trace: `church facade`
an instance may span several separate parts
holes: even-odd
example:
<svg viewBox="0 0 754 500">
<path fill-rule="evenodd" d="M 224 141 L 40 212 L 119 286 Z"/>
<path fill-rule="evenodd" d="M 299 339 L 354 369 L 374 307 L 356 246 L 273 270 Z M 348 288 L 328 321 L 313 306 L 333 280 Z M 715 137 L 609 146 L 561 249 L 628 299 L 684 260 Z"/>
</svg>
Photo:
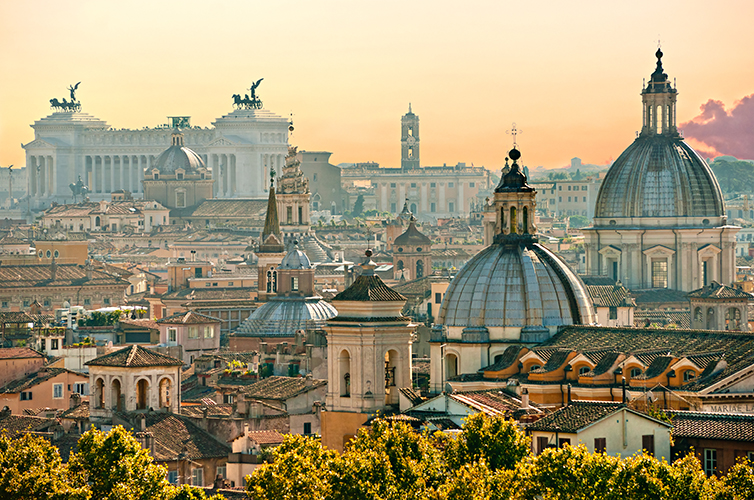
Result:
<svg viewBox="0 0 754 500">
<path fill-rule="evenodd" d="M 683 140 L 676 127 L 676 92 L 662 66 L 662 52 L 657 50 L 657 66 L 646 87 L 642 90 L 643 122 L 641 133 L 610 167 L 597 196 L 593 228 L 584 228 L 587 274 L 608 276 L 632 289 L 668 288 L 687 292 L 709 285 L 713 280 L 728 285 L 735 279 L 735 252 L 737 227 L 728 224 L 723 198 L 718 182 L 707 163 Z"/>
<path fill-rule="evenodd" d="M 129 129 L 115 129 L 105 121 L 79 110 L 57 111 L 33 124 L 34 140 L 24 145 L 27 170 L 27 190 L 33 206 L 42 207 L 54 202 L 63 203 L 74 198 L 68 185 L 77 183 L 79 177 L 88 188 L 91 201 L 109 200 L 112 192 L 122 189 L 141 194 L 144 171 L 151 171 L 158 157 L 171 143 L 171 132 L 175 126 L 182 129 L 185 145 L 197 153 L 212 172 L 215 198 L 262 198 L 266 196 L 267 186 L 266 174 L 271 168 L 281 175 L 287 150 L 289 120 L 261 107 L 261 100 L 258 107 L 237 106 L 235 110 L 215 120 L 210 128 L 190 126 L 190 117 L 170 117 L 171 123 L 153 128 Z"/>
</svg>

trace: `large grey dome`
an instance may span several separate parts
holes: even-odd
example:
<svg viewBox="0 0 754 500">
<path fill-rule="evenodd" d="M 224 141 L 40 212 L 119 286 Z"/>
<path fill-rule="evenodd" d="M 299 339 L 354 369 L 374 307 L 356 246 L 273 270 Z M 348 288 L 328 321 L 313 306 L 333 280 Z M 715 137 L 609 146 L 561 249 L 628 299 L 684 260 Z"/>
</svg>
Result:
<svg viewBox="0 0 754 500">
<path fill-rule="evenodd" d="M 595 218 L 670 217 L 720 217 L 724 215 L 723 197 L 718 183 L 708 164 L 686 143 L 677 135 L 656 134 L 638 137 L 619 157 L 610 168 L 602 184 L 596 201 Z"/>
<path fill-rule="evenodd" d="M 191 149 L 184 146 L 183 140 L 183 136 L 180 132 L 175 131 L 172 136 L 172 145 L 160 154 L 155 163 L 153 168 L 157 168 L 162 175 L 174 175 L 177 169 L 181 169 L 187 174 L 196 172 L 200 169 L 206 168 L 204 161 L 198 154 Z"/>
<path fill-rule="evenodd" d="M 297 297 L 276 297 L 255 310 L 250 317 L 239 326 L 235 333 L 236 335 L 261 336 L 294 336 L 297 330 L 322 328 L 326 320 L 337 316 L 337 310 L 330 304 L 319 297 L 309 297 L 305 298 Z"/>
<path fill-rule="evenodd" d="M 588 324 L 596 322 L 596 316 L 584 284 L 572 270 L 554 254 L 539 244 L 515 245 L 495 243 L 486 248 L 469 261 L 450 283 L 443 300 L 438 317 L 437 324 L 449 327 L 515 327 L 540 329 L 573 324 Z"/>
</svg>

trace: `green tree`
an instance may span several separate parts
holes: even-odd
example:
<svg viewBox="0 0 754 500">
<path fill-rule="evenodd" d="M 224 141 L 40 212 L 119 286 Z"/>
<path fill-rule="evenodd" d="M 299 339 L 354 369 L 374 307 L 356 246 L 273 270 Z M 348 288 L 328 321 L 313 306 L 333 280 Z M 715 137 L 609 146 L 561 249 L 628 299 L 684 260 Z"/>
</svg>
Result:
<svg viewBox="0 0 754 500">
<path fill-rule="evenodd" d="M 521 432 L 515 422 L 501 415 L 491 417 L 480 413 L 467 417 L 463 427 L 463 431 L 457 438 L 450 441 L 446 448 L 446 457 L 451 468 L 455 469 L 467 464 L 482 460 L 486 463 L 488 468 L 493 472 L 502 469 L 513 469 L 530 453 L 530 439 Z"/>
<path fill-rule="evenodd" d="M 225 500 L 225 497 L 219 494 L 208 497 L 203 489 L 189 486 L 184 484 L 181 488 L 174 488 L 171 494 L 170 500 Z"/>
<path fill-rule="evenodd" d="M 246 490 L 250 498 L 256 500 L 317 500 L 327 498 L 330 490 L 330 469 L 337 456 L 336 452 L 324 449 L 318 439 L 297 435 L 286 435 L 283 443 L 272 452 L 273 462 L 257 468 L 252 475 L 248 476 Z"/>
<path fill-rule="evenodd" d="M 754 498 L 754 463 L 742 456 L 737 462 L 728 472 L 724 478 L 716 481 L 714 477 L 708 482 L 707 489 L 710 493 L 709 498 L 716 500 L 748 500 Z"/>
<path fill-rule="evenodd" d="M 71 456 L 69 463 L 69 470 L 81 484 L 88 484 L 92 493 L 91 500 L 167 500 L 171 498 L 174 488 L 166 481 L 166 468 L 154 464 L 149 452 L 143 449 L 135 438 L 121 426 L 115 426 L 108 434 L 93 428 L 82 435 L 78 442 L 78 452 Z"/>
<path fill-rule="evenodd" d="M 0 498 L 7 500 L 48 499 L 53 500 L 82 500 L 91 498 L 87 486 L 72 487 L 67 468 L 63 465 L 58 449 L 45 439 L 27 433 L 13 440 L 4 431 L 0 436 Z"/>
<path fill-rule="evenodd" d="M 361 194 L 359 194 L 354 204 L 351 214 L 353 217 L 357 217 L 361 215 L 363 211 L 364 205 L 364 196 Z"/>
</svg>

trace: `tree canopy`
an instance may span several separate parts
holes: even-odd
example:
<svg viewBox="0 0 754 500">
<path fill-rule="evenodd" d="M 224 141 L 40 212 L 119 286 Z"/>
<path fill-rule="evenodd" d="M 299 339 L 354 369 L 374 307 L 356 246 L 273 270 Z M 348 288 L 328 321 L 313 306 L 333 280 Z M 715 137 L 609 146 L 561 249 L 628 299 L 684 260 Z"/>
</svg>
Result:
<svg viewBox="0 0 754 500">
<path fill-rule="evenodd" d="M 254 500 L 332 500 L 346 498 L 391 500 L 404 499 L 534 500 L 541 498 L 559 500 L 621 500 L 627 498 L 642 500 L 738 500 L 754 498 L 754 468 L 749 460 L 742 460 L 723 477 L 706 476 L 696 455 L 690 454 L 670 464 L 646 454 L 623 458 L 589 452 L 584 446 L 551 448 L 536 456 L 530 452 L 530 441 L 513 422 L 502 417 L 488 417 L 481 414 L 469 417 L 459 435 L 419 433 L 402 422 L 392 423 L 378 419 L 373 421 L 370 428 L 361 430 L 341 454 L 324 448 L 315 437 L 287 436 L 283 445 L 273 452 L 273 461 L 257 469 L 247 480 L 247 494 Z"/>
</svg>

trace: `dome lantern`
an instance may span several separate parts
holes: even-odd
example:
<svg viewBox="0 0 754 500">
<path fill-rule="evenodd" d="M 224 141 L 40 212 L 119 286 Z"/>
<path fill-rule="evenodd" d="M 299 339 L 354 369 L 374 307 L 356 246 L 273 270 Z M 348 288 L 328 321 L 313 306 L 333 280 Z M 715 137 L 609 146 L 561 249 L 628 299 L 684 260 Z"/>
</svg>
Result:
<svg viewBox="0 0 754 500">
<path fill-rule="evenodd" d="M 500 183 L 495 189 L 496 227 L 498 234 L 494 240 L 498 242 L 515 242 L 522 238 L 531 240 L 535 239 L 536 228 L 534 218 L 536 204 L 535 197 L 535 189 L 528 185 L 526 176 L 519 167 L 518 161 L 522 155 L 515 145 L 508 155 L 512 162 L 507 172 L 502 175 Z"/>
</svg>

